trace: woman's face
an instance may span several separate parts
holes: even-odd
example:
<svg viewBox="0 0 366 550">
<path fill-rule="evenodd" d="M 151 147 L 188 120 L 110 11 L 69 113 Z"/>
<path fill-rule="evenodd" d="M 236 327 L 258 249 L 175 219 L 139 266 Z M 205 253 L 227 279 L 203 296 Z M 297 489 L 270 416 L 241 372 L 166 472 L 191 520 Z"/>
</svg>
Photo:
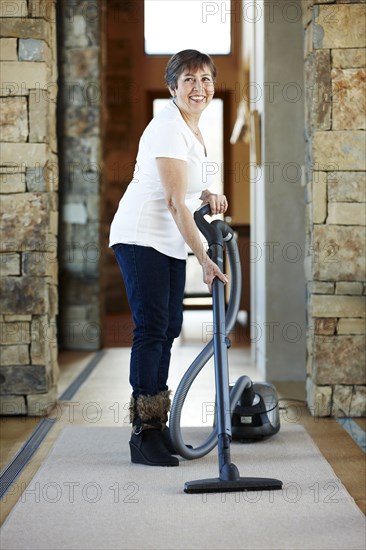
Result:
<svg viewBox="0 0 366 550">
<path fill-rule="evenodd" d="M 175 102 L 179 108 L 188 114 L 195 115 L 200 115 L 201 113 L 211 101 L 214 95 L 214 85 L 212 75 L 209 69 L 204 66 L 204 67 L 194 70 L 185 69 L 178 79 L 176 90 L 170 90 L 173 96 L 176 96 Z"/>
</svg>

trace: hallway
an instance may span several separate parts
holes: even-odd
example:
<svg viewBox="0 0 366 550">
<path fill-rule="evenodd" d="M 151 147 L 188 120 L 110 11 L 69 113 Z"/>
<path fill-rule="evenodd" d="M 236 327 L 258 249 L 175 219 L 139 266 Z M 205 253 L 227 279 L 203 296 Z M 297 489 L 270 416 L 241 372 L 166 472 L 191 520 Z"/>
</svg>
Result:
<svg viewBox="0 0 366 550">
<path fill-rule="evenodd" d="M 115 0 L 58 2 L 42 0 L 0 1 L 1 190 L 0 440 L 2 549 L 7 550 L 217 549 L 276 550 L 364 550 L 366 499 L 365 257 L 366 0 L 229 0 L 219 1 Z M 280 478 L 283 491 L 248 493 L 215 494 L 210 501 L 184 495 L 183 481 L 217 473 L 217 449 L 198 460 L 180 459 L 179 468 L 142 468 L 130 462 L 128 410 L 131 390 L 128 379 L 132 325 L 126 292 L 107 236 L 118 204 L 132 180 L 141 183 L 136 154 L 140 136 L 162 102 L 170 102 L 164 74 L 171 55 L 180 48 L 208 49 L 217 68 L 212 114 L 201 127 L 207 152 L 198 181 L 214 175 L 213 193 L 225 193 L 230 208 L 224 214 L 237 239 L 242 276 L 240 312 L 229 352 L 230 382 L 247 373 L 254 381 L 272 382 L 278 391 L 281 429 L 275 436 L 250 446 L 233 441 L 232 454 L 243 476 Z M 183 374 L 211 336 L 211 311 L 186 309 L 182 334 L 174 344 L 169 383 L 174 395 Z M 198 444 L 212 425 L 214 374 L 212 359 L 192 386 L 183 409 L 182 428 L 187 443 Z M 197 260 L 192 270 L 188 256 L 185 307 L 206 306 L 209 301 Z M 112 506 L 132 480 L 141 488 L 139 506 Z M 168 43 L 152 47 L 151 34 L 157 31 L 158 41 L 168 38 Z M 110 502 L 97 499 L 100 486 Z M 181 30 L 184 44 L 172 46 Z M 74 488 L 79 488 L 78 501 L 72 498 Z M 225 49 L 216 48 L 225 35 Z"/>
</svg>

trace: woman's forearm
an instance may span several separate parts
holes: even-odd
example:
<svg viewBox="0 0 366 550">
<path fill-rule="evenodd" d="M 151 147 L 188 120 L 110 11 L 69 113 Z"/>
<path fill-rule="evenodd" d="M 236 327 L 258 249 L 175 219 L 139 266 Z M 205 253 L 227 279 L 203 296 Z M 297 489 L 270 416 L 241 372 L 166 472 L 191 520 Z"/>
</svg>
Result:
<svg viewBox="0 0 366 550">
<path fill-rule="evenodd" d="M 194 253 L 202 267 L 203 273 L 203 280 L 208 286 L 211 293 L 212 289 L 212 284 L 215 277 L 217 277 L 225 283 L 228 282 L 227 276 L 223 274 L 217 265 L 209 257 L 202 242 L 197 228 L 191 213 L 184 203 L 179 202 L 176 206 L 173 201 L 169 201 L 168 207 L 172 214 L 174 220 L 185 241 Z"/>
<path fill-rule="evenodd" d="M 201 239 L 193 218 L 191 213 L 184 203 L 177 205 L 170 203 L 169 209 L 177 226 L 185 241 L 197 258 L 200 264 L 202 265 L 207 262 L 208 258 L 205 247 Z"/>
</svg>

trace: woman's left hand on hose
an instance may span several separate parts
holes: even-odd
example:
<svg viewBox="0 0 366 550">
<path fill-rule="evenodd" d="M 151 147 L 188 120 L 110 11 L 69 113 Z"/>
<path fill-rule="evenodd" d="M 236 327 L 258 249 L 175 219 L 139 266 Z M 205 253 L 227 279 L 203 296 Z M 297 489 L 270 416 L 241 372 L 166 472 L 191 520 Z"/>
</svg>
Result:
<svg viewBox="0 0 366 550">
<path fill-rule="evenodd" d="M 228 203 L 225 195 L 223 195 L 210 193 L 205 196 L 205 198 L 204 202 L 206 202 L 210 204 L 211 212 L 212 215 L 223 214 L 225 213 L 228 207 Z"/>
</svg>

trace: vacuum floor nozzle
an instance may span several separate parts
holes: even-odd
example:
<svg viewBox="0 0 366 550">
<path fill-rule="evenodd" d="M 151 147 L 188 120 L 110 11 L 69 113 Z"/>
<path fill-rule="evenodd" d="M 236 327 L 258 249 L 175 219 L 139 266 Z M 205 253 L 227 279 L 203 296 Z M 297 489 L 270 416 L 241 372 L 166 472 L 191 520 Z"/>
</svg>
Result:
<svg viewBox="0 0 366 550">
<path fill-rule="evenodd" d="M 270 478 L 240 477 L 239 479 L 231 481 L 229 480 L 223 480 L 219 478 L 214 478 L 190 481 L 185 483 L 184 488 L 184 492 L 189 493 L 210 493 L 233 492 L 259 491 L 264 490 L 282 490 L 282 482 L 279 480 Z"/>
</svg>

